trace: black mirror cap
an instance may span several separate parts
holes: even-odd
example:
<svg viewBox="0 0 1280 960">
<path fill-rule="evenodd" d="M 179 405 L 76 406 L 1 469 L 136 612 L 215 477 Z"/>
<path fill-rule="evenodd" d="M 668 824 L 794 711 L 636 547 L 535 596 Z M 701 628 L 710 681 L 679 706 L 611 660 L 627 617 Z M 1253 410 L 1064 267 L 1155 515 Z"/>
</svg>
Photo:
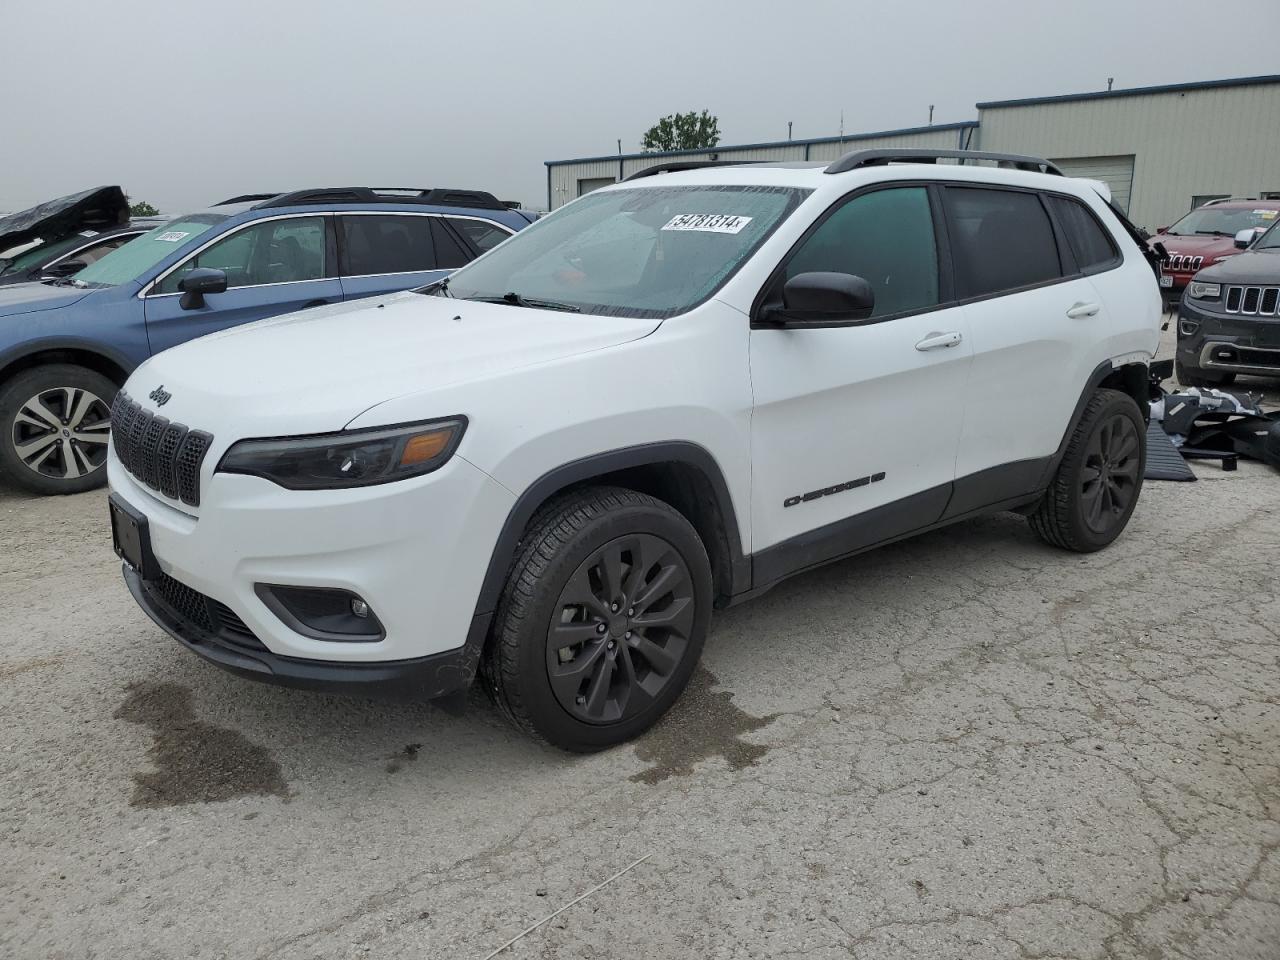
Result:
<svg viewBox="0 0 1280 960">
<path fill-rule="evenodd" d="M 834 272 L 806 272 L 793 277 L 785 283 L 782 294 L 783 304 L 772 309 L 768 320 L 790 326 L 837 326 L 861 322 L 871 316 L 875 301 L 874 291 L 868 281 L 856 275 Z"/>
<path fill-rule="evenodd" d="M 210 268 L 194 268 L 178 283 L 183 295 L 180 302 L 182 309 L 190 310 L 204 306 L 204 295 L 226 292 L 228 285 L 227 275 L 223 270 Z"/>
</svg>

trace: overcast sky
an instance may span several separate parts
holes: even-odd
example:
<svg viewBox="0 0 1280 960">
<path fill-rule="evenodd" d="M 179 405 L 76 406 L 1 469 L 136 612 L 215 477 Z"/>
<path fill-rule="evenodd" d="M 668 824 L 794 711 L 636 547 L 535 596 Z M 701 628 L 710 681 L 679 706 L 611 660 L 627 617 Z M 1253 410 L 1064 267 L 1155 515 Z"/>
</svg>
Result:
<svg viewBox="0 0 1280 960">
<path fill-rule="evenodd" d="M 545 161 L 615 152 L 637 150 L 642 133 L 662 114 L 705 107 L 718 116 L 724 144 L 786 139 L 789 119 L 796 138 L 836 135 L 843 109 L 847 133 L 923 125 L 932 102 L 937 123 L 975 118 L 974 102 L 1104 89 L 1109 75 L 1122 87 L 1255 75 L 1279 70 L 1280 0 L 1227 0 L 1207 7 L 1203 2 L 995 0 L 775 0 L 598 2 L 474 0 L 459 3 L 364 0 L 356 4 L 295 0 L 224 0 L 196 5 L 174 0 L 59 0 L 53 3 L 7 3 L 0 24 L 0 58 L 5 92 L 0 113 L 0 212 L 93 186 L 113 183 L 173 214 L 240 193 L 342 185 L 437 186 L 484 189 L 538 207 L 545 206 Z"/>
</svg>

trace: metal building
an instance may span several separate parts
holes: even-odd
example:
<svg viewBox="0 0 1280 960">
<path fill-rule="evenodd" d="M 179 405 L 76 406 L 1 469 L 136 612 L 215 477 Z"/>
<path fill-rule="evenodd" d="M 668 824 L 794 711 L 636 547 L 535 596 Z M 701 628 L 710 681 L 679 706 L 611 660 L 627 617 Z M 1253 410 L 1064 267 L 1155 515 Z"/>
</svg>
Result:
<svg viewBox="0 0 1280 960">
<path fill-rule="evenodd" d="M 1118 204 L 1139 224 L 1151 229 L 1166 225 L 1206 200 L 1227 196 L 1280 198 L 1280 75 L 1270 75 L 976 104 L 979 120 L 833 138 L 718 147 L 711 151 L 633 154 L 547 162 L 548 206 L 552 209 L 664 158 L 829 160 L 851 149 L 881 147 L 966 147 L 1050 158 L 1067 173 L 1107 181 Z"/>
</svg>

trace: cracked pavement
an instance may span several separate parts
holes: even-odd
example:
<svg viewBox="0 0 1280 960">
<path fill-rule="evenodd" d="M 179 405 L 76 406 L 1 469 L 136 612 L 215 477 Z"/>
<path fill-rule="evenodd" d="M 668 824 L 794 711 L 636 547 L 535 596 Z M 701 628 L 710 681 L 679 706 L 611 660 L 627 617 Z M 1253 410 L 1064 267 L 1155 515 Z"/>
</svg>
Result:
<svg viewBox="0 0 1280 960">
<path fill-rule="evenodd" d="M 646 854 L 647 860 L 520 940 L 500 957 L 899 958 L 1072 958 L 1280 960 L 1280 532 L 1280 475 L 1247 462 L 1235 474 L 1199 463 L 1197 484 L 1148 483 L 1127 534 L 1110 549 L 1084 558 L 1047 548 L 1012 514 L 962 524 L 805 575 L 716 618 L 701 669 L 683 702 L 652 736 L 604 754 L 580 758 L 537 747 L 508 728 L 478 694 L 460 716 L 429 705 L 381 704 L 250 684 L 203 663 L 160 633 L 129 599 L 110 550 L 103 493 L 40 501 L 0 488 L 0 956 L 22 958 L 322 958 L 423 956 L 476 960 Z"/>
</svg>

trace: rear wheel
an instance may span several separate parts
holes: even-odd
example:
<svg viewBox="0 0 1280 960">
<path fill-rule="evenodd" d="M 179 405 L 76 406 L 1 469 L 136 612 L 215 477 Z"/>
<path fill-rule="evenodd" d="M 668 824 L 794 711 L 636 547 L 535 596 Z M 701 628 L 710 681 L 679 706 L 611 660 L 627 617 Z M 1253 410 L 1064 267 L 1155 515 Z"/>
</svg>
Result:
<svg viewBox="0 0 1280 960">
<path fill-rule="evenodd" d="M 1232 372 L 1208 374 L 1198 368 L 1191 368 L 1184 365 L 1181 361 L 1175 360 L 1175 372 L 1178 383 L 1185 387 L 1212 388 L 1226 386 L 1234 382 L 1236 375 Z"/>
<path fill-rule="evenodd" d="M 654 724 L 680 696 L 699 658 L 709 625 L 712 597 L 710 565 L 703 545 L 689 522 L 669 505 L 646 495 L 622 488 L 587 488 L 548 504 L 535 518 L 510 575 L 495 621 L 493 641 L 483 671 L 503 712 L 520 728 L 561 748 L 579 752 L 599 750 L 630 739 Z"/>
<path fill-rule="evenodd" d="M 1032 529 L 1048 544 L 1077 552 L 1092 552 L 1107 546 L 1122 533 L 1136 505 L 1142 487 L 1146 458 L 1145 426 L 1136 402 L 1128 395 L 1113 389 L 1098 390 L 1087 404 L 1048 490 L 1030 518 Z"/>
<path fill-rule="evenodd" d="M 70 494 L 84 491 L 105 484 L 110 408 L 118 388 L 112 381 L 90 369 L 68 364 L 51 364 L 22 372 L 0 389 L 0 472 L 21 487 L 39 494 Z"/>
</svg>

